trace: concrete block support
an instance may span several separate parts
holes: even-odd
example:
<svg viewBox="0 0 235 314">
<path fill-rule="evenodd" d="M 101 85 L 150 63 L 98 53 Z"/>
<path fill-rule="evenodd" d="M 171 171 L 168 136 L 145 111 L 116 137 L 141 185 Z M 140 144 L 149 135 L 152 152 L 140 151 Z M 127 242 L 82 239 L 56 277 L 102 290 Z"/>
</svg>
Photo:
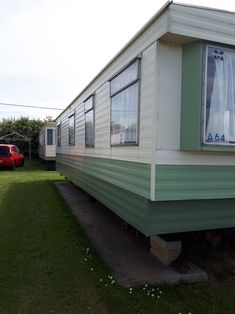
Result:
<svg viewBox="0 0 235 314">
<path fill-rule="evenodd" d="M 181 241 L 167 241 L 156 235 L 152 236 L 150 236 L 150 240 L 151 248 L 150 250 L 151 254 L 158 258 L 158 260 L 162 262 L 163 264 L 167 266 L 178 257 L 182 250 L 182 245 Z"/>
</svg>

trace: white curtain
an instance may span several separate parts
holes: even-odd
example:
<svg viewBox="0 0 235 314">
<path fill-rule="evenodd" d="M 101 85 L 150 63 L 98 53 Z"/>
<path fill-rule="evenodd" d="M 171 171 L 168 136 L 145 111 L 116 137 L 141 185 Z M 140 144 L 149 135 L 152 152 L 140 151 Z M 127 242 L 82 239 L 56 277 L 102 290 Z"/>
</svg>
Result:
<svg viewBox="0 0 235 314">
<path fill-rule="evenodd" d="M 207 119 L 208 121 L 206 131 L 206 142 L 228 142 L 235 141 L 235 94 L 234 90 L 235 86 L 235 53 L 230 51 L 223 50 L 213 49 L 213 56 L 215 64 L 215 71 L 214 78 L 206 78 L 209 79 L 213 79 L 213 88 L 212 90 L 209 109 L 207 113 L 208 115 Z"/>
<path fill-rule="evenodd" d="M 121 92 L 116 95 L 112 97 L 112 108 L 111 119 L 112 123 L 111 128 L 111 144 L 137 143 L 137 135 L 138 113 L 138 90 L 139 86 L 138 82 L 137 82 Z"/>
</svg>

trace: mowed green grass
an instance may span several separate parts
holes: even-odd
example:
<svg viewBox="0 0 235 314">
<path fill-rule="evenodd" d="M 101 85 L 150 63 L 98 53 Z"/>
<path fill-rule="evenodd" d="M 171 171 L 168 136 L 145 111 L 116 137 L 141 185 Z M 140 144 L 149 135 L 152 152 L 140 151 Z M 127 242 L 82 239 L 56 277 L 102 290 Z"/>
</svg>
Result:
<svg viewBox="0 0 235 314">
<path fill-rule="evenodd" d="M 97 253 L 55 187 L 54 181 L 64 179 L 56 172 L 44 171 L 39 162 L 34 162 L 14 171 L 0 171 L 0 313 L 95 313 L 99 314 L 108 313 L 113 314 L 144 313 L 148 314 L 155 313 L 159 314 L 184 313 L 200 314 L 205 313 L 219 313 L 224 314 L 235 313 L 235 280 L 231 273 L 227 273 L 218 280 L 213 280 L 207 283 L 172 286 L 150 286 L 130 289 L 121 287 L 116 283 L 111 270 L 106 266 Z"/>
</svg>

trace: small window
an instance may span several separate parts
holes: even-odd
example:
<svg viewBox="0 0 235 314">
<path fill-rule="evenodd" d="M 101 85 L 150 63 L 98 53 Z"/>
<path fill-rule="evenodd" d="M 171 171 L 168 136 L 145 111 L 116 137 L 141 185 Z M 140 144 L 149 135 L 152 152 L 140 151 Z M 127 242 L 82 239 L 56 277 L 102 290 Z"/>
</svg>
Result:
<svg viewBox="0 0 235 314">
<path fill-rule="evenodd" d="M 53 145 L 53 129 L 47 129 L 47 145 Z"/>
<path fill-rule="evenodd" d="M 135 144 L 136 146 L 138 143 L 138 131 L 139 109 L 139 94 L 140 82 L 139 77 L 140 69 L 140 60 L 136 59 L 135 61 L 119 74 L 111 80 L 110 92 L 111 90 L 111 145 Z"/>
<path fill-rule="evenodd" d="M 57 146 L 60 147 L 61 147 L 61 124 L 57 125 Z"/>
<path fill-rule="evenodd" d="M 93 95 L 87 99 L 84 103 L 85 117 L 85 146 L 88 147 L 94 147 L 94 97 Z"/>
<path fill-rule="evenodd" d="M 69 145 L 73 146 L 74 144 L 75 146 L 75 116 L 74 114 L 70 116 L 69 119 Z"/>
<path fill-rule="evenodd" d="M 204 144 L 221 145 L 235 145 L 235 50 L 219 47 L 211 46 L 207 46 L 206 51 L 206 69 L 205 78 L 206 82 L 205 87 L 205 101 L 204 124 Z"/>
</svg>

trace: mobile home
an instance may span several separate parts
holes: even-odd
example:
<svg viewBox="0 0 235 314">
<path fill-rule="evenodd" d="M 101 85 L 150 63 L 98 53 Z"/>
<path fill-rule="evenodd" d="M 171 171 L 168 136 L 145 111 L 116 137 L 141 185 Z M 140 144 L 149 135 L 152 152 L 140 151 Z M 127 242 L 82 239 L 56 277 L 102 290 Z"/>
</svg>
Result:
<svg viewBox="0 0 235 314">
<path fill-rule="evenodd" d="M 126 45 L 56 119 L 57 129 L 57 150 L 56 159 L 57 169 L 74 183 L 97 199 L 134 227 L 146 235 L 151 235 L 221 228 L 235 227 L 235 13 L 209 8 L 185 5 L 168 2 Z"/>
<path fill-rule="evenodd" d="M 55 169 L 56 149 L 56 123 L 52 121 L 48 121 L 42 128 L 39 134 L 39 157 L 45 162 L 47 170 L 50 170 Z"/>
</svg>

